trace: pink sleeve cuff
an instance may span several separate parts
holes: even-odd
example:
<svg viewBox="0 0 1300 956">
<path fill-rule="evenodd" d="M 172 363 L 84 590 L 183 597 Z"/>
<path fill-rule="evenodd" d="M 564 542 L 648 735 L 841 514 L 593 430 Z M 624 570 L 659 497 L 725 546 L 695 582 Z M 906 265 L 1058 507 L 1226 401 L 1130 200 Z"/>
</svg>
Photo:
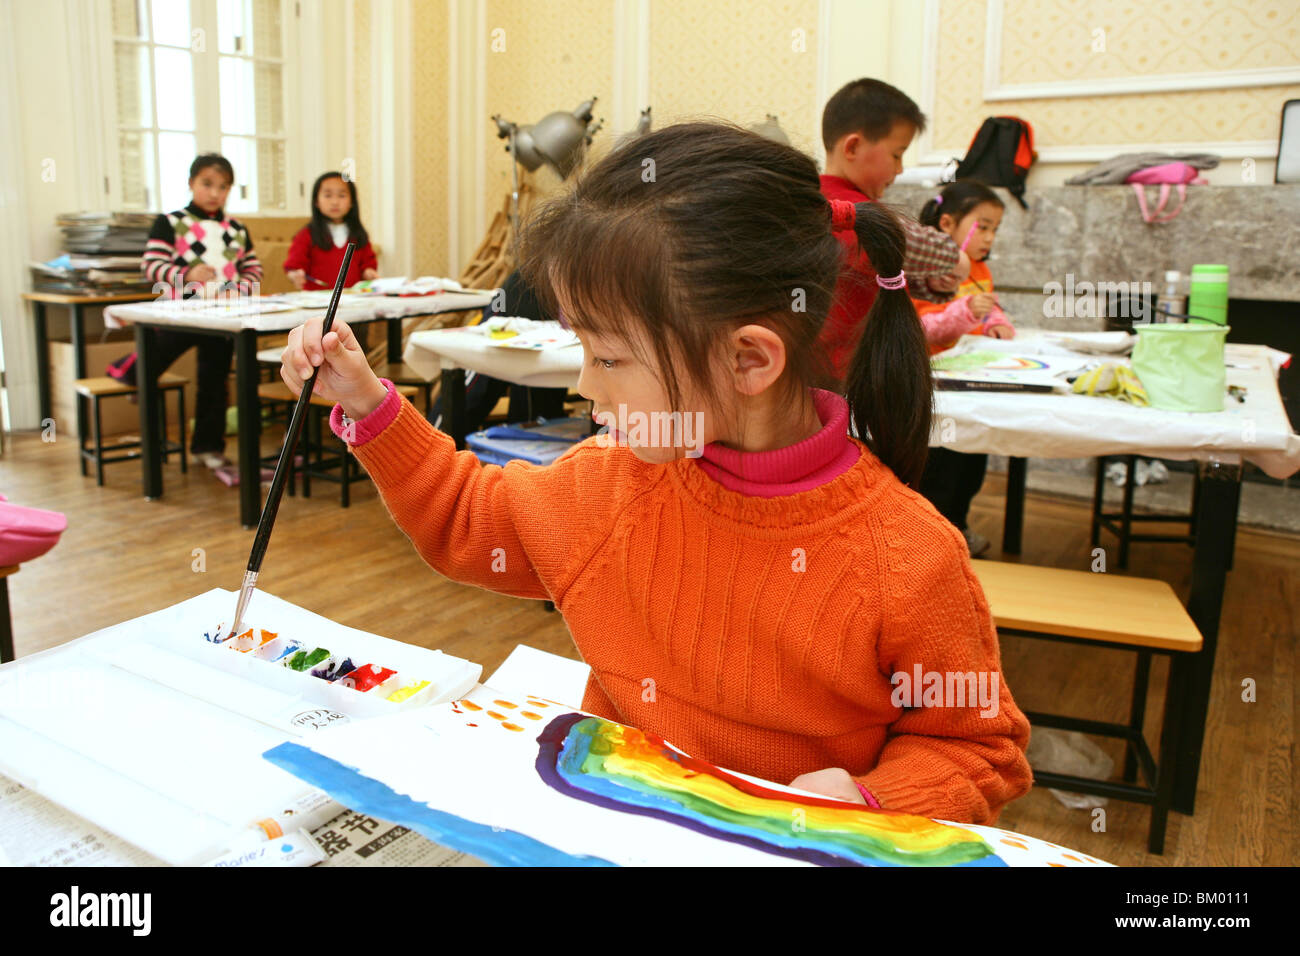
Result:
<svg viewBox="0 0 1300 956">
<path fill-rule="evenodd" d="M 868 789 L 859 782 L 855 781 L 855 784 L 869 807 L 875 809 L 881 809 L 880 804 Z"/>
<path fill-rule="evenodd" d="M 396 419 L 401 406 L 401 396 L 396 392 L 394 384 L 389 379 L 381 379 L 387 390 L 387 395 L 377 408 L 364 418 L 354 422 L 352 436 L 346 435 L 342 419 L 343 412 L 341 404 L 336 404 L 330 413 L 329 425 L 335 435 L 352 447 L 362 445 L 378 435 Z"/>
</svg>

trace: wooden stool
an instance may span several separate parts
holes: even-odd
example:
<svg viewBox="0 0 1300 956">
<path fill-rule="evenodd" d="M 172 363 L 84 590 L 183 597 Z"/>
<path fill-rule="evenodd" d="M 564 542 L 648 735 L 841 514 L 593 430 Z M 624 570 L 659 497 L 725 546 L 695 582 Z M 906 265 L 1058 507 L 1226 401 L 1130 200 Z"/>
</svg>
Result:
<svg viewBox="0 0 1300 956">
<path fill-rule="evenodd" d="M 310 483 L 312 477 L 341 483 L 341 507 L 350 507 L 350 483 L 368 475 L 355 462 L 345 443 L 338 441 L 339 452 L 325 455 L 321 419 L 329 415 L 335 402 L 313 396 L 309 402 L 301 440 L 303 497 L 310 497 Z M 260 384 L 257 391 L 264 404 L 287 404 L 291 409 L 298 397 L 282 382 Z M 398 395 L 410 402 L 416 393 L 415 387 L 394 384 Z M 291 462 L 288 479 L 292 490 L 295 468 Z M 314 463 L 310 456 L 314 450 L 316 456 Z M 339 468 L 339 474 L 332 473 L 334 468 Z"/>
<path fill-rule="evenodd" d="M 0 568 L 0 665 L 15 659 L 10 609 L 7 586 L 7 578 L 11 575 L 18 572 L 20 565 Z"/>
<path fill-rule="evenodd" d="M 1162 854 L 1168 813 L 1172 805 L 1175 762 L 1181 728 L 1181 711 L 1189 686 L 1191 654 L 1202 650 L 1202 636 L 1168 583 L 1157 580 L 990 561 L 975 561 L 971 565 L 981 583 L 1000 634 L 1135 651 L 1138 658 L 1127 725 L 1026 711 L 1030 724 L 1125 740 L 1126 752 L 1122 783 L 1049 772 L 1034 772 L 1034 784 L 1147 804 L 1152 806 L 1148 843 L 1151 854 Z M 1152 653 L 1168 654 L 1170 665 L 1157 765 L 1143 735 L 1143 725 Z M 1139 766 L 1148 786 L 1134 783 Z"/>
<path fill-rule="evenodd" d="M 93 460 L 96 465 L 97 485 L 103 486 L 103 468 L 105 464 L 137 459 L 140 453 L 141 441 L 125 442 L 107 446 L 103 444 L 100 402 L 106 398 L 137 394 L 136 387 L 107 376 L 79 379 L 74 382 L 75 393 L 91 401 L 93 412 L 92 447 L 87 448 L 83 439 L 79 439 L 79 456 L 82 475 L 86 475 L 86 460 Z M 171 452 L 179 451 L 181 458 L 181 472 L 187 472 L 186 423 L 184 389 L 189 380 L 181 376 L 165 373 L 159 377 L 158 386 L 161 397 L 159 411 L 163 461 L 168 461 Z M 166 439 L 166 396 L 168 391 L 175 391 L 178 399 L 180 426 L 180 440 L 177 444 Z M 129 451 L 123 455 L 107 458 L 104 452 Z"/>
</svg>

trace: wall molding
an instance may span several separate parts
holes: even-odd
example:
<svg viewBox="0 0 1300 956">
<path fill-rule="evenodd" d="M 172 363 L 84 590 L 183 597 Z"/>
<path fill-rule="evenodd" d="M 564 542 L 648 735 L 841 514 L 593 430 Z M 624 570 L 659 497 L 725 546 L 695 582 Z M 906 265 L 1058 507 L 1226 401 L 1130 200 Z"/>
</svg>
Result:
<svg viewBox="0 0 1300 956">
<path fill-rule="evenodd" d="M 1037 163 L 1046 165 L 1100 162 L 1121 153 L 1153 152 L 1176 153 L 1209 152 L 1227 159 L 1275 159 L 1277 151 L 1277 142 L 1259 141 L 1098 144 L 1070 146 L 1039 146 Z M 937 92 L 938 40 L 941 16 L 941 0 L 925 0 L 924 20 L 925 24 L 921 50 L 922 71 L 921 106 L 929 121 L 926 131 L 918 137 L 916 164 L 921 165 L 943 164 L 965 154 L 968 144 L 946 148 L 936 146 L 934 136 L 934 114 Z M 986 36 L 985 63 L 986 100 L 990 69 L 995 75 L 997 60 L 989 55 L 991 49 L 996 58 L 999 52 L 997 43 L 991 47 Z M 994 24 L 994 7 L 996 7 L 998 43 L 1000 43 L 1002 0 L 989 0 L 989 17 L 985 25 Z M 1084 92 L 1063 93 L 1054 95 L 1093 96 L 1114 95 L 1113 89 L 1098 93 L 1097 84 L 1089 82 Z M 1164 87 L 1152 87 L 1152 90 L 1132 90 L 1127 92 L 1160 91 Z M 1300 82 L 1300 70 L 1296 70 L 1297 79 L 1290 82 Z M 1024 96 L 1018 92 L 1016 98 L 1040 98 Z M 996 110 L 990 109 L 989 114 L 995 116 Z"/>
<path fill-rule="evenodd" d="M 610 132 L 614 141 L 634 130 L 640 118 L 640 111 L 648 105 L 649 79 L 650 0 L 631 0 L 625 3 L 614 3 L 614 31 L 611 99 L 609 113 L 611 117 Z"/>
<path fill-rule="evenodd" d="M 1027 99 L 1040 99 L 1144 93 L 1206 90 L 1300 84 L 1300 66 L 1276 68 L 1256 68 L 1118 77 L 1033 83 L 1008 84 L 1000 81 L 1000 71 L 1004 5 L 1003 0 L 987 0 L 986 10 L 983 82 L 983 97 L 985 102 Z"/>
</svg>

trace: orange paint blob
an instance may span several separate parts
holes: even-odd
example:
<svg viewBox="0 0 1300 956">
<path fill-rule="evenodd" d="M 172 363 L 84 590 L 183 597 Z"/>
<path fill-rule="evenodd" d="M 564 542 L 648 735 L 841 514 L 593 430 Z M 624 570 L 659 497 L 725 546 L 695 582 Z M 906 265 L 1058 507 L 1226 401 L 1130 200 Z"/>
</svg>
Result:
<svg viewBox="0 0 1300 956">
<path fill-rule="evenodd" d="M 468 728 L 469 727 L 475 727 L 479 726 L 475 723 L 469 722 L 471 723 L 467 723 Z"/>
<path fill-rule="evenodd" d="M 517 705 L 509 701 L 501 700 L 493 700 L 494 703 L 503 707 L 513 709 L 517 707 Z"/>
<path fill-rule="evenodd" d="M 468 700 L 463 700 L 459 703 L 464 707 L 469 710 L 477 711 L 482 710 L 482 707 Z"/>
<path fill-rule="evenodd" d="M 495 719 L 504 721 L 507 718 L 503 715 L 494 711 L 486 711 L 487 716 L 489 716 Z"/>
<path fill-rule="evenodd" d="M 503 722 L 502 727 L 508 730 L 515 731 L 521 731 L 524 729 L 522 727 L 513 723 L 509 722 Z"/>
<path fill-rule="evenodd" d="M 520 711 L 521 715 L 526 718 L 533 720 L 542 720 L 541 715 L 528 711 Z"/>
</svg>

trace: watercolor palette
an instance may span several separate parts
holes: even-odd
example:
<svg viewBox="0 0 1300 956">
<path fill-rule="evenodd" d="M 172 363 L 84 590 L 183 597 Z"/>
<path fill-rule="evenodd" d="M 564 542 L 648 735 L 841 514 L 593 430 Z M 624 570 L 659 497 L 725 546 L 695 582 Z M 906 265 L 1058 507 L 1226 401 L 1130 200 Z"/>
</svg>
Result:
<svg viewBox="0 0 1300 956">
<path fill-rule="evenodd" d="M 0 772 L 170 864 L 198 864 L 213 858 L 257 821 L 304 797 L 314 789 L 261 758 L 267 749 L 287 740 L 325 736 L 343 726 L 360 726 L 378 715 L 417 713 L 435 701 L 455 699 L 474 686 L 482 669 L 470 662 L 340 625 L 258 590 L 246 614 L 255 629 L 229 648 L 203 639 L 203 632 L 233 613 L 237 593 L 218 588 L 174 606 L 0 667 Z M 259 656 L 292 635 L 312 649 L 325 646 L 360 664 L 376 662 L 421 686 L 394 703 L 371 692 L 358 692 L 309 673 L 289 670 Z"/>
</svg>

